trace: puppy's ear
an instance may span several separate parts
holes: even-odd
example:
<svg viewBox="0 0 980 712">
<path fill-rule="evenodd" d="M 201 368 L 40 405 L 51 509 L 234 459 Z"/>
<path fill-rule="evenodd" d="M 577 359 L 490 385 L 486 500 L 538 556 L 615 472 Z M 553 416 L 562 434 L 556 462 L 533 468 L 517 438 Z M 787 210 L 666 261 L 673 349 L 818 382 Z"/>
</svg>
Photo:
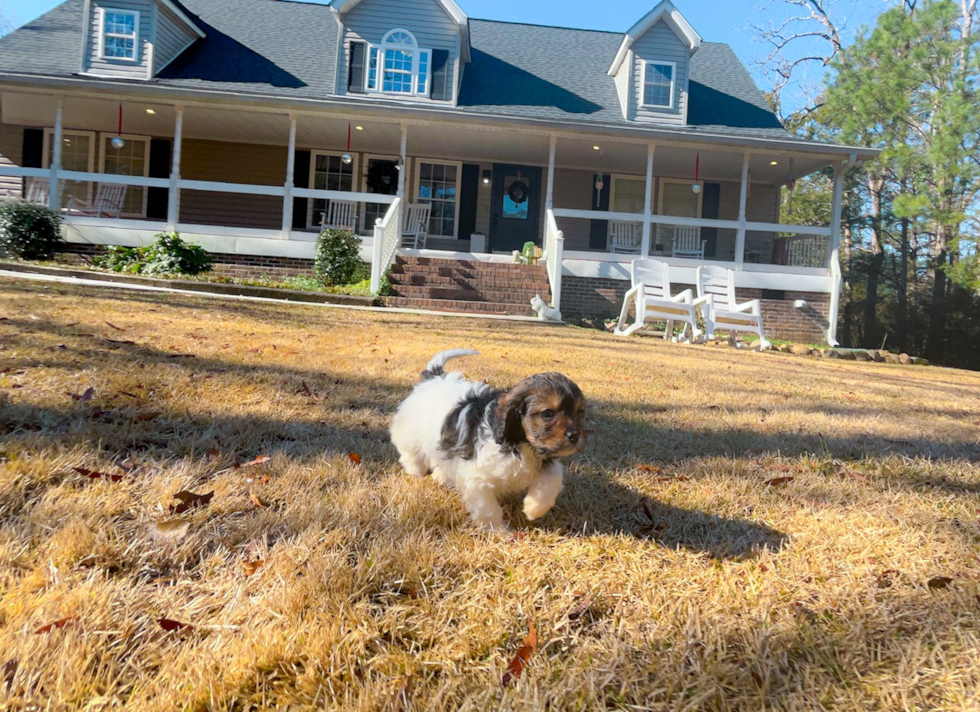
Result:
<svg viewBox="0 0 980 712">
<path fill-rule="evenodd" d="M 497 442 L 515 447 L 521 443 L 527 441 L 522 421 L 527 412 L 528 400 L 530 393 L 523 383 L 500 396 L 497 404 L 496 421 L 494 425 L 494 435 Z"/>
</svg>

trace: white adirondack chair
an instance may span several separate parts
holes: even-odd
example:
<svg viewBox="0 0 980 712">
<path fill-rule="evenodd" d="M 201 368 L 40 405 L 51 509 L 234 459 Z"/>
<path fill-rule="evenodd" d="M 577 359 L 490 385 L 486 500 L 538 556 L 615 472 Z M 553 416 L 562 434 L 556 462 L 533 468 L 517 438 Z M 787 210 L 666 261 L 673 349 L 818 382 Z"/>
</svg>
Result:
<svg viewBox="0 0 980 712">
<path fill-rule="evenodd" d="M 679 226 L 675 226 L 673 238 L 673 256 L 676 258 L 693 258 L 703 260 L 706 241 L 700 240 L 700 229 L 696 227 Z"/>
<path fill-rule="evenodd" d="M 717 330 L 728 330 L 729 340 L 733 345 L 737 345 L 736 332 L 746 332 L 758 335 L 762 350 L 770 347 L 770 342 L 765 338 L 760 299 L 739 303 L 735 300 L 734 271 L 714 266 L 700 266 L 697 271 L 697 283 L 698 297 L 695 301 L 697 308 L 703 315 L 705 321 L 707 338 L 713 338 Z"/>
<path fill-rule="evenodd" d="M 29 178 L 27 182 L 26 200 L 32 203 L 45 206 L 49 205 L 50 183 L 47 179 Z"/>
<path fill-rule="evenodd" d="M 641 224 L 635 222 L 621 221 L 609 221 L 609 243 L 608 248 L 610 253 L 633 254 L 640 254 L 641 250 L 642 233 Z"/>
<path fill-rule="evenodd" d="M 68 215 L 82 215 L 96 217 L 111 217 L 117 219 L 121 217 L 127 189 L 126 185 L 100 183 L 97 188 L 95 200 L 91 206 L 75 198 L 69 201 L 68 208 Z"/>
<path fill-rule="evenodd" d="M 403 234 L 402 246 L 414 249 L 425 249 L 427 238 L 431 208 L 431 204 L 409 204 L 407 208 Z"/>
<path fill-rule="evenodd" d="M 339 200 L 329 200 L 327 204 L 327 209 L 322 218 L 322 227 L 327 229 L 346 230 L 356 233 L 356 219 L 357 203 L 353 201 Z"/>
<path fill-rule="evenodd" d="M 684 323 L 684 331 L 678 341 L 696 341 L 702 332 L 698 329 L 693 291 L 688 289 L 677 295 L 672 295 L 669 274 L 669 267 L 666 263 L 648 258 L 638 258 L 633 260 L 631 266 L 632 286 L 625 296 L 620 318 L 614 333 L 618 335 L 628 335 L 642 328 L 649 322 L 668 322 L 664 336 L 665 340 L 673 338 L 674 322 Z M 635 305 L 635 323 L 627 327 L 627 319 L 631 302 Z"/>
</svg>

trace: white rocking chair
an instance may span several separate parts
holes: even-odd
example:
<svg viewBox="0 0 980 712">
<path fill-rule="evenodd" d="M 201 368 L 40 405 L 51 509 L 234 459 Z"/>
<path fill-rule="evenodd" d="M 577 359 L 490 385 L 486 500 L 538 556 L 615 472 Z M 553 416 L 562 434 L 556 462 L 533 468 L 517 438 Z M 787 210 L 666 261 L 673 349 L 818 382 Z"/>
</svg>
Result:
<svg viewBox="0 0 980 712">
<path fill-rule="evenodd" d="M 357 205 L 355 201 L 337 200 L 328 200 L 326 212 L 322 216 L 321 228 L 327 229 L 346 230 L 356 234 L 356 211 Z"/>
<path fill-rule="evenodd" d="M 426 245 L 431 208 L 431 204 L 408 204 L 403 232 L 402 246 L 414 249 L 425 249 Z"/>
<path fill-rule="evenodd" d="M 693 258 L 703 260 L 704 256 L 706 241 L 700 239 L 700 229 L 696 227 L 675 226 L 673 238 L 673 256 L 676 258 Z"/>
<path fill-rule="evenodd" d="M 628 335 L 642 328 L 649 322 L 667 322 L 664 340 L 688 341 L 695 342 L 701 334 L 697 324 L 695 302 L 692 290 L 688 289 L 675 296 L 671 294 L 669 267 L 666 263 L 648 258 L 638 258 L 633 260 L 631 265 L 632 287 L 625 296 L 620 318 L 614 333 L 623 336 Z M 627 327 L 627 319 L 631 302 L 635 305 L 635 323 Z M 684 323 L 684 330 L 679 338 L 673 338 L 674 322 Z"/>
<path fill-rule="evenodd" d="M 31 203 L 47 207 L 49 205 L 50 185 L 50 181 L 46 179 L 32 178 L 28 178 L 27 181 L 25 200 Z"/>
<path fill-rule="evenodd" d="M 609 243 L 608 248 L 610 253 L 633 254 L 640 254 L 642 235 L 641 224 L 633 222 L 619 221 L 610 221 Z"/>
<path fill-rule="evenodd" d="M 81 215 L 95 217 L 109 217 L 117 219 L 121 217 L 125 200 L 127 189 L 125 185 L 103 183 L 98 185 L 94 202 L 90 205 L 76 198 L 72 198 L 69 202 L 67 210 L 69 215 Z"/>
<path fill-rule="evenodd" d="M 740 303 L 736 301 L 733 271 L 713 266 L 700 266 L 697 271 L 697 283 L 698 297 L 695 301 L 697 308 L 704 316 L 707 338 L 713 338 L 717 330 L 728 330 L 730 344 L 737 346 L 736 333 L 740 331 L 755 334 L 760 338 L 760 349 L 770 348 L 770 342 L 765 338 L 761 310 L 761 303 L 758 299 Z"/>
</svg>

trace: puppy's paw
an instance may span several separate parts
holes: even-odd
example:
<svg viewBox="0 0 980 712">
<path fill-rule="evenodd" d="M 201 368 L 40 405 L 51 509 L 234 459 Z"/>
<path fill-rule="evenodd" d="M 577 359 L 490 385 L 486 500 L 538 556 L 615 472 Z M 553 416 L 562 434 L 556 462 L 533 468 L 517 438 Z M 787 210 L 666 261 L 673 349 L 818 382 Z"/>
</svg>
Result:
<svg viewBox="0 0 980 712">
<path fill-rule="evenodd" d="M 528 520 L 534 521 L 543 517 L 553 508 L 554 503 L 544 502 L 528 495 L 524 500 L 524 504 L 523 511 Z"/>
</svg>

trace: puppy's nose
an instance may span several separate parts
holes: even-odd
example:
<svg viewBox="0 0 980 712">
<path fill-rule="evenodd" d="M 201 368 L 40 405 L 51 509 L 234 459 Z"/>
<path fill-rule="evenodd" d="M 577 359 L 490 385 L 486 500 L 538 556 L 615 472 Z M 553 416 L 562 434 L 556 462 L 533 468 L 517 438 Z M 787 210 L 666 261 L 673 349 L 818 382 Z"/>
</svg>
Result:
<svg viewBox="0 0 980 712">
<path fill-rule="evenodd" d="M 580 436 L 577 431 L 569 431 L 567 434 L 567 438 L 570 443 L 574 445 L 579 441 Z"/>
</svg>

